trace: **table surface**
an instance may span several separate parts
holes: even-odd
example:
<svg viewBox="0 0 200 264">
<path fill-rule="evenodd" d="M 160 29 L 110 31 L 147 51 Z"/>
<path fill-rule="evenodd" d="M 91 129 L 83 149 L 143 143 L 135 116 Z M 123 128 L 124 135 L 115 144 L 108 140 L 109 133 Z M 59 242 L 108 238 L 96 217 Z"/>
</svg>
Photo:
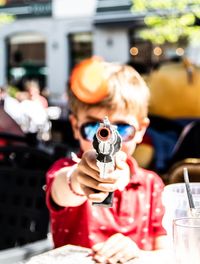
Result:
<svg viewBox="0 0 200 264">
<path fill-rule="evenodd" d="M 65 264 L 94 264 L 96 263 L 89 254 L 92 253 L 92 250 L 82 247 L 75 246 L 71 245 L 67 245 L 65 246 L 51 250 L 42 254 L 35 256 L 26 261 L 20 262 L 16 264 Z M 127 264 L 131 264 L 133 263 L 135 264 L 135 261 L 128 261 Z"/>
<path fill-rule="evenodd" d="M 94 264 L 96 263 L 92 258 L 91 254 L 92 250 L 82 247 L 70 245 L 68 245 L 55 249 L 54 249 L 39 255 L 33 257 L 28 260 L 21 262 L 15 263 L 18 264 Z M 140 258 L 128 261 L 127 264 L 151 264 L 155 263 L 155 264 L 159 263 L 166 264 L 173 264 L 174 262 L 171 257 L 169 258 L 168 259 L 169 255 L 164 258 L 163 260 L 163 256 L 161 256 L 157 259 L 142 259 Z M 150 261 L 152 260 L 153 262 Z"/>
</svg>

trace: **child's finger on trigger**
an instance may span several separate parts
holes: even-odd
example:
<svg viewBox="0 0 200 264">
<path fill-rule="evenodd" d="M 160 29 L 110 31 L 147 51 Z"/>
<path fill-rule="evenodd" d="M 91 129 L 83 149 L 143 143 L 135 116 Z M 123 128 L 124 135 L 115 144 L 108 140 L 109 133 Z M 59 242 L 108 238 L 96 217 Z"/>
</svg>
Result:
<svg viewBox="0 0 200 264">
<path fill-rule="evenodd" d="M 82 160 L 78 165 L 79 174 L 81 175 L 82 174 L 89 175 L 87 176 L 91 177 L 95 179 L 98 179 L 99 177 L 99 172 L 95 170 L 89 166 L 88 166 L 87 162 Z"/>
<path fill-rule="evenodd" d="M 106 183 L 100 182 L 89 176 L 83 173 L 80 173 L 77 177 L 79 183 L 84 186 L 91 188 L 91 189 L 100 191 L 105 192 L 111 192 L 115 190 L 115 185 L 112 183 L 108 183 L 108 182 Z"/>
<path fill-rule="evenodd" d="M 99 169 L 96 163 L 96 151 L 94 150 L 88 150 L 90 151 L 86 151 L 83 155 L 82 157 L 85 159 L 85 163 L 86 162 L 88 166 L 97 171 L 99 171 Z"/>
</svg>

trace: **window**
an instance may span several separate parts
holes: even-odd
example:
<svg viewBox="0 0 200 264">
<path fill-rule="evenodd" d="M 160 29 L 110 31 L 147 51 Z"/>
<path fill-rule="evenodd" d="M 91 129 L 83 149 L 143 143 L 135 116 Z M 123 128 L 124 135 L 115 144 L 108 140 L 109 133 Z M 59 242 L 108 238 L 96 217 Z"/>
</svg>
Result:
<svg viewBox="0 0 200 264">
<path fill-rule="evenodd" d="M 8 81 L 13 84 L 22 88 L 22 82 L 24 78 L 34 78 L 39 80 L 42 87 L 45 87 L 47 69 L 45 64 L 46 62 L 45 49 L 46 51 L 46 41 L 44 37 L 38 34 L 31 33 L 29 34 L 22 34 L 13 36 L 7 40 L 8 58 Z"/>
<path fill-rule="evenodd" d="M 70 70 L 78 63 L 84 59 L 89 57 L 92 56 L 92 44 L 93 46 L 92 33 L 90 32 L 83 32 L 79 33 L 75 33 L 69 34 L 69 50 L 70 66 Z"/>
</svg>

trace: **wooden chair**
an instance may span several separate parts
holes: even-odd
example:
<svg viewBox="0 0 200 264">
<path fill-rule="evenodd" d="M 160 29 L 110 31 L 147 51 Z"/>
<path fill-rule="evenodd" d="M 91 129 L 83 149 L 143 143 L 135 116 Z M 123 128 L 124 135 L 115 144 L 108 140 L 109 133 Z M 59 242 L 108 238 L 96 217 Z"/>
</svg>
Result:
<svg viewBox="0 0 200 264">
<path fill-rule="evenodd" d="M 9 264 L 26 259 L 28 257 L 45 251 L 52 248 L 52 242 L 49 238 L 49 214 L 45 202 L 45 190 L 44 192 L 46 170 L 51 166 L 53 161 L 50 155 L 39 149 L 26 146 L 8 146 L 6 147 L 0 147 L 0 235 L 0 263 Z"/>
<path fill-rule="evenodd" d="M 184 182 L 183 169 L 185 166 L 188 170 L 189 178 L 191 182 L 200 182 L 200 159 L 198 158 L 188 158 L 177 162 L 173 165 L 171 167 L 168 171 L 166 176 L 167 182 L 168 184 L 175 183 Z"/>
</svg>

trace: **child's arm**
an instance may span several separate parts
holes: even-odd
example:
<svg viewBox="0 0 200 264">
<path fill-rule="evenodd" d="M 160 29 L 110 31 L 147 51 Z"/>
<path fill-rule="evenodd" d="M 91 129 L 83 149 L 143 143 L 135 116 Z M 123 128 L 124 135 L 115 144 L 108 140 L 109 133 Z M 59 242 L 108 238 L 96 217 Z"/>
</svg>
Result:
<svg viewBox="0 0 200 264">
<path fill-rule="evenodd" d="M 53 200 L 57 205 L 62 206 L 77 206 L 83 203 L 88 199 L 94 202 L 102 202 L 106 198 L 109 193 L 121 188 L 122 188 L 128 184 L 130 177 L 130 173 L 129 168 L 126 162 L 126 154 L 123 152 L 118 152 L 115 158 L 116 160 L 116 167 L 114 171 L 110 173 L 106 179 L 100 178 L 99 173 L 99 169 L 96 164 L 96 154 L 95 150 L 89 150 L 83 154 L 81 160 L 77 165 L 72 168 L 67 167 L 63 168 L 56 172 L 54 181 L 52 185 L 51 194 Z M 67 178 L 67 174 L 70 174 L 70 186 Z"/>
</svg>

